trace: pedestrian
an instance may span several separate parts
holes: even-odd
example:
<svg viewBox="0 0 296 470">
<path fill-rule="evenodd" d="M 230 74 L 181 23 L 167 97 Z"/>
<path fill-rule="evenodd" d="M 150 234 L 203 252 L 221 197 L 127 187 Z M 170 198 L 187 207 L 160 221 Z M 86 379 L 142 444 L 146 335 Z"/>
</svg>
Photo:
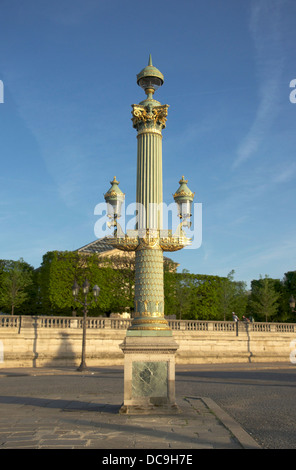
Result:
<svg viewBox="0 0 296 470">
<path fill-rule="evenodd" d="M 232 312 L 233 321 L 237 322 L 238 320 L 239 322 L 239 319 L 237 315 L 236 316 L 235 312 Z"/>
</svg>

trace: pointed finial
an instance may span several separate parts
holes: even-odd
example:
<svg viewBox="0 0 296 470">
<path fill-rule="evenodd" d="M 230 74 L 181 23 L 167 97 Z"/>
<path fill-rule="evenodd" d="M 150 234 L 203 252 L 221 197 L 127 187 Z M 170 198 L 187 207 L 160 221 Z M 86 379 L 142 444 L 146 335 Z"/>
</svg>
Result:
<svg viewBox="0 0 296 470">
<path fill-rule="evenodd" d="M 150 93 L 152 88 L 155 90 L 161 86 L 163 85 L 164 79 L 163 75 L 157 68 L 152 65 L 152 57 L 150 53 L 149 55 L 149 61 L 147 66 L 138 74 L 137 75 L 137 84 L 145 90 L 150 90 L 149 93 Z M 150 79 L 153 78 L 153 80 Z M 150 99 L 152 99 L 151 96 Z"/>
</svg>

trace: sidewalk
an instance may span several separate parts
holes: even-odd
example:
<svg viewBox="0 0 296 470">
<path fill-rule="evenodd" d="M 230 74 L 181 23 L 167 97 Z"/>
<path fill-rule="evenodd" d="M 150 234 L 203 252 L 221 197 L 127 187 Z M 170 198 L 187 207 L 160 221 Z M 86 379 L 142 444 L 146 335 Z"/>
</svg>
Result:
<svg viewBox="0 0 296 470">
<path fill-rule="evenodd" d="M 103 368 L 84 373 L 78 372 L 74 369 L 25 369 L 0 369 L 0 449 L 105 449 L 125 449 L 125 453 L 134 449 L 161 449 L 165 451 L 197 449 L 259 449 L 259 445 L 226 413 L 212 399 L 196 396 L 178 397 L 177 403 L 181 410 L 181 414 L 167 415 L 123 415 L 118 413 L 122 400 L 122 394 L 113 389 L 114 384 L 104 373 Z M 80 386 L 63 397 L 63 385 L 69 377 Z M 100 379 L 101 375 L 105 390 L 98 390 L 97 394 L 92 392 L 88 380 Z M 22 377 L 26 377 L 27 392 L 22 391 Z M 51 377 L 56 388 L 45 388 Z"/>
</svg>

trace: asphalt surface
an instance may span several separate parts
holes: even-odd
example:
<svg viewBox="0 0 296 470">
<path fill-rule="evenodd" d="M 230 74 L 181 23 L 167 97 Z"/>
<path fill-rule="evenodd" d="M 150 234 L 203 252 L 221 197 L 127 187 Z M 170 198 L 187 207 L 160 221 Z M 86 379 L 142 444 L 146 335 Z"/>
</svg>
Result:
<svg viewBox="0 0 296 470">
<path fill-rule="evenodd" d="M 295 366 L 289 363 L 277 364 L 190 365 L 176 366 L 176 394 L 181 413 L 174 415 L 119 415 L 123 394 L 123 367 L 106 367 L 92 368 L 86 373 L 77 372 L 75 368 L 59 369 L 0 369 L 0 449 L 84 449 L 121 450 L 127 458 L 136 450 L 142 449 L 138 462 L 142 461 L 152 449 L 168 453 L 177 450 L 188 456 L 198 449 L 296 449 Z"/>
<path fill-rule="evenodd" d="M 198 391 L 201 396 L 209 396 L 214 401 L 244 428 L 260 445 L 264 449 L 296 449 L 296 408 L 295 403 L 296 381 L 296 366 L 288 362 L 284 364 L 280 363 L 266 364 L 201 365 L 191 366 L 185 366 L 178 370 L 177 379 L 177 390 L 185 390 L 187 394 Z"/>
</svg>

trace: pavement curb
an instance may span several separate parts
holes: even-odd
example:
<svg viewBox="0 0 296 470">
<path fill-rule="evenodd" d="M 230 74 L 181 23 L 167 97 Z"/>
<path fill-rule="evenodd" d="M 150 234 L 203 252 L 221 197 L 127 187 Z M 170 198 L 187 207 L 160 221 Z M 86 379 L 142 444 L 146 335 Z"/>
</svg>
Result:
<svg viewBox="0 0 296 470">
<path fill-rule="evenodd" d="M 241 426 L 227 413 L 214 402 L 211 398 L 207 397 L 199 397 L 205 404 L 215 415 L 218 420 L 223 424 L 239 442 L 242 445 L 243 449 L 261 449 L 261 447 Z"/>
</svg>

